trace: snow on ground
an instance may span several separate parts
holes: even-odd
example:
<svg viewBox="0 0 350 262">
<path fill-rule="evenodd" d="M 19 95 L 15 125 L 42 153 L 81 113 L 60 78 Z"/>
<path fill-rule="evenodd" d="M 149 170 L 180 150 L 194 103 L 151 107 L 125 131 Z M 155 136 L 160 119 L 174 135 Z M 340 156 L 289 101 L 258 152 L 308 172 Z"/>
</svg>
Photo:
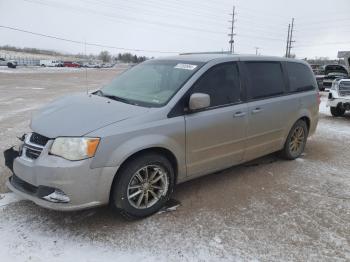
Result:
<svg viewBox="0 0 350 262">
<path fill-rule="evenodd" d="M 24 74 L 47 73 L 59 73 L 76 72 L 83 71 L 86 69 L 84 68 L 80 68 L 60 67 L 30 67 L 32 66 L 25 67 L 21 67 L 19 66 L 15 69 L 4 67 L 0 67 L 0 75 L 1 73 L 10 74 Z M 86 70 L 94 70 L 90 68 Z"/>
<path fill-rule="evenodd" d="M 22 200 L 22 198 L 15 194 L 11 192 L 11 193 L 0 194 L 0 208 L 3 208 L 12 203 L 18 202 L 18 201 Z"/>
<path fill-rule="evenodd" d="M 15 69 L 6 67 L 1 65 L 0 70 L 0 74 L 28 74 L 49 73 L 68 73 L 81 72 L 86 70 L 90 71 L 95 70 L 114 70 L 115 68 L 84 68 L 62 67 L 50 67 L 28 66 L 18 66 Z M 127 68 L 130 66 L 126 64 L 118 64 L 114 67 L 119 68 Z"/>
<path fill-rule="evenodd" d="M 0 205 L 7 206 L 6 210 L 0 210 L 0 257 L 8 261 L 63 261 L 67 262 L 94 261 L 172 261 L 242 261 L 240 254 L 235 255 L 226 250 L 224 241 L 219 234 L 208 237 L 200 234 L 204 233 L 195 228 L 187 229 L 186 238 L 182 239 L 183 230 L 176 232 L 172 231 L 169 221 L 160 222 L 151 218 L 141 222 L 128 222 L 132 228 L 129 236 L 122 232 L 113 232 L 108 221 L 100 225 L 96 232 L 91 235 L 91 231 L 86 227 L 83 232 L 74 232 L 74 227 L 78 224 L 84 224 L 92 218 L 104 220 L 103 214 L 99 217 L 98 211 L 90 210 L 72 214 L 53 212 L 39 209 L 27 201 L 22 201 L 18 203 L 0 200 Z M 217 225 L 222 224 L 224 218 L 205 212 L 198 212 L 199 217 L 210 215 Z M 40 215 L 42 211 L 51 213 L 49 217 Z M 115 223 L 124 223 L 116 218 Z M 243 251 L 242 256 L 250 256 Z M 162 215 L 153 215 L 154 219 Z M 145 244 L 151 246 L 145 249 Z M 196 219 L 191 223 L 196 223 Z M 19 212 L 18 208 L 23 209 Z M 167 234 L 168 229 L 171 233 Z"/>
<path fill-rule="evenodd" d="M 319 112 L 323 114 L 331 116 L 330 109 L 331 108 L 327 107 L 327 100 L 328 92 L 321 92 L 321 103 L 319 108 Z"/>
</svg>

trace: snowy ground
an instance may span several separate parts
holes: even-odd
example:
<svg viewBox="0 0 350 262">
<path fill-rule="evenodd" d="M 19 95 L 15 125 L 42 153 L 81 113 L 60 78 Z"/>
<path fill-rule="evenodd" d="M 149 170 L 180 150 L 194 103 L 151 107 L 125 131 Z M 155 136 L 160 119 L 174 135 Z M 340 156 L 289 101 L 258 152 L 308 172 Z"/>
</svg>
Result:
<svg viewBox="0 0 350 262">
<path fill-rule="evenodd" d="M 64 213 L 50 211 L 36 206 L 28 201 L 19 199 L 11 193 L 6 193 L 3 186 L 0 196 L 0 261 L 208 261 L 350 261 L 350 163 L 349 159 L 350 131 L 350 114 L 343 118 L 333 118 L 325 106 L 326 93 L 323 95 L 320 113 L 320 120 L 317 132 L 309 141 L 304 156 L 296 161 L 283 161 L 273 154 L 250 163 L 188 182 L 178 186 L 174 197 L 182 203 L 176 211 L 158 214 L 144 220 L 133 222 L 126 222 L 106 208 L 100 208 L 80 212 Z M 5 149 L 15 141 L 14 135 L 19 135 L 27 128 L 29 116 L 33 110 L 57 96 L 70 91 L 85 90 L 81 86 L 84 82 L 83 73 L 76 72 L 57 74 L 1 74 L 0 89 L 3 95 L 0 99 L 0 149 Z M 109 81 L 116 72 L 112 70 L 104 71 L 91 71 L 89 79 L 89 88 L 94 88 Z M 0 157 L 0 184 L 9 174 Z"/>
<path fill-rule="evenodd" d="M 87 71 L 96 70 L 115 70 L 115 68 L 103 68 L 98 69 L 90 68 L 84 68 L 62 67 L 50 67 L 28 66 L 19 66 L 15 69 L 6 67 L 7 66 L 0 66 L 0 74 L 31 74 L 52 73 L 71 73 L 84 71 L 84 73 L 86 69 Z M 126 64 L 119 64 L 115 66 L 117 67 L 116 68 L 126 68 L 129 66 Z"/>
</svg>

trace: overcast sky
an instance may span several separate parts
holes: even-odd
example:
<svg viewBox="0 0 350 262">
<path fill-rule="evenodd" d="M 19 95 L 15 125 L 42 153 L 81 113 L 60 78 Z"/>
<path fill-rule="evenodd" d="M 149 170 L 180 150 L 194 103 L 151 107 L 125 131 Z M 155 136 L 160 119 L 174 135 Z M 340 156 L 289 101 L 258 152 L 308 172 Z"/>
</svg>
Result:
<svg viewBox="0 0 350 262">
<path fill-rule="evenodd" d="M 68 39 L 130 49 L 152 50 L 166 52 L 178 52 L 225 51 L 229 48 L 228 39 L 230 14 L 232 10 L 232 4 L 236 5 L 235 52 L 240 53 L 255 53 L 255 47 L 259 47 L 259 54 L 282 56 L 285 52 L 288 22 L 295 16 L 294 48 L 292 52 L 299 58 L 320 56 L 325 57 L 335 58 L 338 50 L 350 50 L 350 0 L 234 0 L 219 0 L 215 1 L 205 0 L 89 0 L 0 0 L 0 26 L 7 26 Z M 84 45 L 39 37 L 32 35 L 0 28 L 0 45 L 7 44 L 22 47 L 34 47 L 61 51 L 73 53 L 84 52 Z M 146 51 L 130 52 L 157 57 L 171 54 Z M 87 46 L 87 53 L 97 53 L 106 48 Z M 114 54 L 125 50 L 111 48 L 107 50 Z"/>
</svg>

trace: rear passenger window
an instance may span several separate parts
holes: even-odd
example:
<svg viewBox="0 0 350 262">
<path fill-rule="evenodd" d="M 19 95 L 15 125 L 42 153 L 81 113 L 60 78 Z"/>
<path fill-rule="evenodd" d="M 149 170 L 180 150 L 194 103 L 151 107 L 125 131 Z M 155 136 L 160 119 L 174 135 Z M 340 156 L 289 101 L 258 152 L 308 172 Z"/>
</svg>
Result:
<svg viewBox="0 0 350 262">
<path fill-rule="evenodd" d="M 306 65 L 299 63 L 288 62 L 286 66 L 287 68 L 288 75 L 290 86 L 290 92 L 299 92 L 311 90 L 315 89 L 315 85 L 316 85 L 314 77 L 311 71 Z"/>
<path fill-rule="evenodd" d="M 255 99 L 275 96 L 283 94 L 285 91 L 285 84 L 282 70 L 280 62 L 245 62 L 248 73 L 248 77 L 250 84 L 249 93 L 250 99 Z"/>
<path fill-rule="evenodd" d="M 192 93 L 205 93 L 209 95 L 211 101 L 210 105 L 211 107 L 229 104 L 241 101 L 240 100 L 240 83 L 239 76 L 238 67 L 236 63 L 225 63 L 213 67 L 206 72 L 204 74 L 195 84 L 191 92 Z"/>
</svg>

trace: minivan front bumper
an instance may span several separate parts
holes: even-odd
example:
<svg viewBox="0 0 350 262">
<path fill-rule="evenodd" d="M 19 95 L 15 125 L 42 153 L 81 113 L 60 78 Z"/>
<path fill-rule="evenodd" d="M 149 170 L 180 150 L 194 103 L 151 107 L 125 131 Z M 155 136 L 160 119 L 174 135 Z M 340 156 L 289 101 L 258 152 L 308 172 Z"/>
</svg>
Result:
<svg viewBox="0 0 350 262">
<path fill-rule="evenodd" d="M 76 161 L 71 161 L 55 156 L 49 155 L 45 149 L 37 159 L 30 160 L 24 156 L 19 156 L 14 160 L 13 169 L 14 175 L 8 180 L 7 185 L 11 191 L 15 192 L 21 196 L 34 202 L 38 205 L 50 209 L 64 211 L 70 211 L 83 209 L 103 205 L 109 203 L 109 196 L 112 183 L 118 167 L 90 168 L 91 159 Z"/>
</svg>

